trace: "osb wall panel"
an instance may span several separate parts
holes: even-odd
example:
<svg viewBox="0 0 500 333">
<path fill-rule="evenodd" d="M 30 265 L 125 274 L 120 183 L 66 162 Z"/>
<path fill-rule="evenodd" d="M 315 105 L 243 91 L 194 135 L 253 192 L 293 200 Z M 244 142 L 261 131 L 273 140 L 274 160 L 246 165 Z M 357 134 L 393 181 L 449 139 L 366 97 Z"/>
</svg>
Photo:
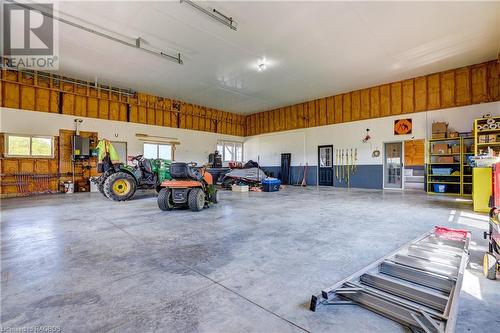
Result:
<svg viewBox="0 0 500 333">
<path fill-rule="evenodd" d="M 85 117 L 98 118 L 108 120 L 131 122 L 153 125 L 179 128 L 240 136 L 245 136 L 246 117 L 201 106 L 180 102 L 180 108 L 174 108 L 172 100 L 139 92 L 134 95 L 123 94 L 120 90 L 105 86 L 93 86 L 87 82 L 41 73 L 26 73 L 10 70 L 1 70 L 0 105 L 4 107 L 15 108 L 34 111 L 49 112 Z M 312 120 L 317 118 L 313 115 Z"/>
<path fill-rule="evenodd" d="M 73 167 L 72 156 L 72 138 L 75 134 L 75 131 L 71 130 L 59 129 L 59 164 L 60 180 L 62 181 L 73 180 L 73 172 L 75 175 L 75 183 L 87 179 L 91 176 L 97 176 L 97 160 L 95 156 L 87 160 L 75 162 Z M 80 131 L 79 135 L 85 138 L 89 138 L 93 141 L 92 150 L 98 142 L 98 136 L 97 132 Z"/>
<path fill-rule="evenodd" d="M 425 144 L 424 140 L 411 140 L 404 142 L 404 162 L 405 166 L 423 166 L 425 162 L 424 163 L 425 149 Z"/>
<path fill-rule="evenodd" d="M 54 158 L 17 158 L 5 157 L 4 135 L 0 132 L 0 172 L 1 176 L 0 187 L 0 197 L 7 197 L 25 195 L 40 192 L 42 185 L 35 179 L 42 179 L 35 176 L 45 176 L 49 177 L 48 184 L 48 190 L 55 192 L 59 191 L 59 182 L 64 181 L 73 180 L 73 172 L 74 174 L 75 185 L 81 182 L 87 183 L 89 176 L 97 176 L 97 161 L 95 157 L 92 157 L 88 160 L 75 162 L 73 169 L 72 154 L 72 137 L 76 131 L 60 129 L 58 137 L 54 137 Z M 93 148 L 97 142 L 97 133 L 81 131 L 80 136 L 85 137 L 92 138 L 94 143 Z"/>
<path fill-rule="evenodd" d="M 246 117 L 246 135 L 253 135 L 270 132 L 317 126 L 397 115 L 496 101 L 500 101 L 500 72 L 499 59 L 488 62 L 391 83 L 310 101 L 295 105 L 250 115 Z M 281 110 L 287 110 L 285 118 L 281 117 Z M 267 117 L 266 123 L 262 122 L 264 113 Z"/>
<path fill-rule="evenodd" d="M 30 177 L 22 177 L 21 173 L 27 173 L 31 175 L 45 176 L 49 176 L 48 185 L 48 190 L 56 192 L 59 188 L 59 150 L 58 137 L 54 137 L 54 158 L 17 158 L 5 157 L 4 134 L 0 132 L 0 172 L 1 176 L 0 185 L 0 197 L 10 197 L 20 195 L 22 188 L 30 193 L 37 192 L 40 185 Z"/>
</svg>

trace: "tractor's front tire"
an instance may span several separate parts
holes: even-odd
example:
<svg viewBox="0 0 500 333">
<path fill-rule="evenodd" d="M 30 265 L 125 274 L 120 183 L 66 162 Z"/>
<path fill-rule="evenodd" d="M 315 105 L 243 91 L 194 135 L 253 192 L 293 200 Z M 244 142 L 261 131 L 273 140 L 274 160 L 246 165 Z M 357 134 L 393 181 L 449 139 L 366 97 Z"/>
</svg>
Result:
<svg viewBox="0 0 500 333">
<path fill-rule="evenodd" d="M 160 190 L 157 198 L 158 206 L 162 211 L 170 211 L 174 208 L 174 204 L 171 197 L 171 190 L 166 188 L 161 188 L 161 190 Z"/>
<path fill-rule="evenodd" d="M 100 193 L 103 194 L 106 198 L 106 195 L 104 190 L 104 186 L 106 179 L 115 171 L 108 170 L 99 177 L 98 178 L 96 184 L 97 187 Z"/>
<path fill-rule="evenodd" d="M 134 194 L 136 190 L 137 186 L 135 180 L 132 176 L 127 173 L 123 172 L 118 172 L 109 176 L 104 183 L 103 189 L 106 196 L 110 199 L 117 201 L 125 201 L 130 199 Z"/>
<path fill-rule="evenodd" d="M 217 190 L 215 190 L 215 192 L 211 194 L 211 202 L 215 204 L 217 204 L 219 200 L 219 194 Z"/>
<path fill-rule="evenodd" d="M 205 204 L 205 195 L 202 189 L 198 188 L 194 188 L 189 192 L 188 199 L 188 205 L 191 210 L 191 211 L 195 212 L 200 211 L 204 208 Z"/>
</svg>

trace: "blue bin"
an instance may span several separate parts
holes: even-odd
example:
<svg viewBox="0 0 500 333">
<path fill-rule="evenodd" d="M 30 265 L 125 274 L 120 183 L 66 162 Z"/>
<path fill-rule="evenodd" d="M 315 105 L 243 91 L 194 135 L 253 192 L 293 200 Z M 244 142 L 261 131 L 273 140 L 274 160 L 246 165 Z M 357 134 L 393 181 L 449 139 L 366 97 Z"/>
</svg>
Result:
<svg viewBox="0 0 500 333">
<path fill-rule="evenodd" d="M 446 191 L 447 186 L 444 184 L 433 184 L 434 190 L 434 192 L 439 193 L 445 193 Z"/>
<path fill-rule="evenodd" d="M 281 182 L 279 179 L 273 178 L 267 178 L 262 181 L 263 191 L 266 192 L 272 192 L 279 191 L 280 189 Z"/>
</svg>

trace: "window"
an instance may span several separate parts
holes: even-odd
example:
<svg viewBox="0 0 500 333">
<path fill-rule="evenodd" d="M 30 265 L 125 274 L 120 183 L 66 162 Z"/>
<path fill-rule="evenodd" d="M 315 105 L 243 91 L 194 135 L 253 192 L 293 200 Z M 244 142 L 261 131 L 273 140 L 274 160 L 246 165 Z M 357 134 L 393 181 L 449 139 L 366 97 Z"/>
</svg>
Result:
<svg viewBox="0 0 500 333">
<path fill-rule="evenodd" d="M 162 144 L 144 143 L 143 152 L 143 156 L 146 158 L 155 159 L 159 158 L 163 159 L 172 160 L 172 146 L 168 144 Z"/>
<path fill-rule="evenodd" d="M 224 162 L 233 161 L 242 162 L 243 160 L 243 146 L 241 142 L 225 141 L 219 141 L 217 144 L 217 149 L 221 155 Z"/>
<path fill-rule="evenodd" d="M 27 157 L 42 158 L 53 157 L 53 137 L 38 136 L 22 135 L 6 134 L 6 156 L 13 157 Z"/>
</svg>

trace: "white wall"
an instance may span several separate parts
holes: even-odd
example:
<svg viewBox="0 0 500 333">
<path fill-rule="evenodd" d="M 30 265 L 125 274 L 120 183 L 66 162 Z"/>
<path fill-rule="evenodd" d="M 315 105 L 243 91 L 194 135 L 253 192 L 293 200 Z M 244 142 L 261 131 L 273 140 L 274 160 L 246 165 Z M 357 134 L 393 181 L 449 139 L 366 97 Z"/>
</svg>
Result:
<svg viewBox="0 0 500 333">
<path fill-rule="evenodd" d="M 208 155 L 216 149 L 217 140 L 222 139 L 243 142 L 243 137 L 188 130 L 157 126 L 81 117 L 6 108 L 0 108 L 0 132 L 9 133 L 46 135 L 55 136 L 59 135 L 59 129 L 74 129 L 74 119 L 79 118 L 83 119 L 79 130 L 98 132 L 98 137 L 116 141 L 127 141 L 128 155 L 137 155 L 143 153 L 143 142 L 134 137 L 136 133 L 144 133 L 150 135 L 176 138 L 181 142 L 177 147 L 175 157 L 177 161 L 195 162 L 202 164 L 208 162 Z"/>
<path fill-rule="evenodd" d="M 375 164 L 382 164 L 382 155 L 377 158 L 372 158 L 372 151 L 376 149 L 382 151 L 384 142 L 401 141 L 412 139 L 426 139 L 431 137 L 431 124 L 436 121 L 445 121 L 449 123 L 450 128 L 460 132 L 472 131 L 473 119 L 479 118 L 488 112 L 496 116 L 500 115 L 500 102 L 495 102 L 455 108 L 373 119 L 318 127 L 259 135 L 245 138 L 244 149 L 244 160 L 260 160 L 260 164 L 264 166 L 280 166 L 281 153 L 292 153 L 292 165 L 304 165 L 307 161 L 308 165 L 317 165 L 317 149 L 319 145 L 331 144 L 336 148 L 358 148 L 358 164 L 364 165 Z M 394 135 L 393 130 L 394 119 L 412 118 L 413 130 L 411 135 L 399 136 Z M 372 139 L 367 143 L 361 143 L 369 127 Z"/>
</svg>

